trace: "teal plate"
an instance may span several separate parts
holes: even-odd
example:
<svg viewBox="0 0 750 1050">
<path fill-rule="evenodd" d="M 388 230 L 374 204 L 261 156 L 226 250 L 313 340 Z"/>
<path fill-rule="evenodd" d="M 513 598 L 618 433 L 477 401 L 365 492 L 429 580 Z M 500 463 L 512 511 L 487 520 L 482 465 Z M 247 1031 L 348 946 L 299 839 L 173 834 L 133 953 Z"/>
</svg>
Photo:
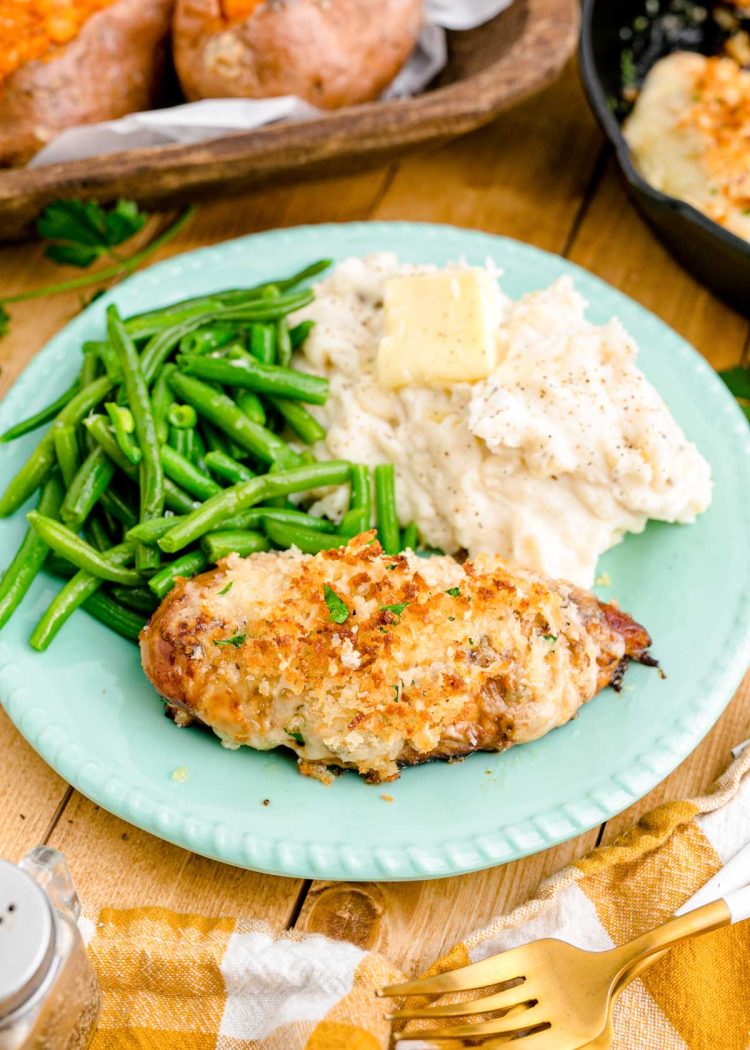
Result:
<svg viewBox="0 0 750 1050">
<path fill-rule="evenodd" d="M 614 596 L 650 630 L 667 678 L 641 666 L 630 668 L 622 694 L 607 690 L 583 709 L 579 718 L 536 742 L 501 754 L 477 754 L 458 764 L 437 763 L 406 769 L 396 783 L 376 788 L 347 773 L 328 788 L 299 775 L 290 752 L 225 751 L 210 733 L 175 728 L 141 671 L 137 650 L 82 613 L 75 615 L 44 655 L 33 654 L 26 639 L 55 591 L 56 582 L 42 574 L 0 638 L 0 696 L 19 731 L 55 770 L 90 799 L 135 825 L 180 846 L 232 864 L 282 875 L 349 880 L 397 880 L 448 876 L 503 863 L 576 836 L 640 799 L 683 760 L 703 737 L 731 698 L 750 658 L 750 429 L 723 385 L 700 356 L 661 321 L 587 272 L 533 247 L 478 232 L 422 224 L 372 223 L 306 227 L 260 234 L 180 256 L 139 273 L 97 301 L 60 332 L 34 360 L 0 407 L 0 430 L 41 407 L 71 382 L 79 365 L 81 341 L 101 335 L 106 304 L 112 301 L 129 314 L 192 295 L 287 273 L 324 254 L 340 258 L 389 248 L 408 261 L 442 263 L 462 257 L 480 265 L 490 256 L 505 272 L 503 288 L 513 296 L 544 286 L 567 272 L 591 304 L 589 317 L 600 323 L 617 314 L 641 346 L 640 363 L 688 434 L 711 462 L 715 481 L 714 503 L 693 527 L 653 524 L 603 557 L 600 566 L 613 580 L 601 595 Z M 0 447 L 0 475 L 5 481 L 34 447 L 34 436 Z M 0 549 L 5 562 L 20 540 L 25 522 L 18 516 L 0 523 Z M 178 783 L 171 774 L 182 766 L 188 776 Z"/>
</svg>

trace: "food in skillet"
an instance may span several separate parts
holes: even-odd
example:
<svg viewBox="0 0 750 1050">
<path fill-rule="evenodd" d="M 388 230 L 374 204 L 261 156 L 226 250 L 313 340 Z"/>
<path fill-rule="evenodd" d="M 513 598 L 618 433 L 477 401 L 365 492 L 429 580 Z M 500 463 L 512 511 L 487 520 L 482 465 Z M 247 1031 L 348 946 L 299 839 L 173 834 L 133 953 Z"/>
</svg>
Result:
<svg viewBox="0 0 750 1050">
<path fill-rule="evenodd" d="M 158 99 L 174 0 L 31 0 L 21 3 L 6 0 L 0 6 L 0 26 L 4 40 L 0 52 L 0 165 L 21 165 L 60 131 L 70 127 L 111 119 L 153 106 Z"/>
<path fill-rule="evenodd" d="M 495 557 L 462 564 L 449 557 L 420 558 L 412 553 L 385 556 L 373 533 L 364 533 L 346 546 L 311 556 L 292 551 L 227 557 L 214 571 L 178 583 L 141 634 L 143 668 L 181 725 L 197 720 L 211 727 L 228 747 L 247 745 L 262 751 L 284 745 L 298 752 L 301 772 L 325 778 L 327 765 L 353 769 L 375 783 L 397 778 L 400 766 L 465 755 L 478 750 L 498 751 L 537 738 L 566 722 L 605 685 L 618 684 L 630 659 L 651 663 L 648 633 L 625 614 L 572 585 L 511 568 Z"/>
<path fill-rule="evenodd" d="M 658 190 L 689 203 L 738 236 L 750 240 L 750 73 L 728 57 L 706 57 L 697 53 L 676 52 L 658 61 L 649 72 L 631 114 L 622 128 L 636 166 L 647 181 Z"/>
<path fill-rule="evenodd" d="M 293 94 L 320 108 L 330 109 L 376 99 L 391 81 L 415 47 L 423 10 L 422 0 L 224 0 L 177 0 L 173 34 L 174 60 L 187 100 L 228 97 L 260 98 Z"/>
</svg>

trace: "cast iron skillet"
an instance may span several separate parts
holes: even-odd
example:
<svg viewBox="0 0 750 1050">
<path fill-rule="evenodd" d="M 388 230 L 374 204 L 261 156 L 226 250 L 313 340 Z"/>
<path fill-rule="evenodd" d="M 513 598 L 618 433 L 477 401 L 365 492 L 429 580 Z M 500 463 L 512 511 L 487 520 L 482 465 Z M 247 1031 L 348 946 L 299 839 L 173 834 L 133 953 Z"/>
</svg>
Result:
<svg viewBox="0 0 750 1050">
<path fill-rule="evenodd" d="M 623 45 L 618 32 L 644 10 L 643 0 L 583 0 L 580 46 L 580 68 L 585 91 L 603 131 L 614 147 L 629 193 L 642 214 L 675 257 L 699 280 L 740 311 L 750 316 L 750 243 L 731 233 L 688 204 L 655 190 L 639 175 L 632 163 L 629 150 L 608 100 L 620 94 L 620 52 Z"/>
</svg>

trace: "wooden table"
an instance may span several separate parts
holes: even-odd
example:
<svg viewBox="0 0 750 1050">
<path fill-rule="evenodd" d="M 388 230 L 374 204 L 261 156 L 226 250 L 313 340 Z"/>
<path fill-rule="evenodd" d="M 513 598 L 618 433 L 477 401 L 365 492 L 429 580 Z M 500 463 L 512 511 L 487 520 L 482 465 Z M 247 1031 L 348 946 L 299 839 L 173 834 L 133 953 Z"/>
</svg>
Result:
<svg viewBox="0 0 750 1050">
<path fill-rule="evenodd" d="M 169 246 L 168 255 L 266 228 L 322 221 L 405 219 L 451 223 L 519 238 L 574 260 L 649 307 L 691 341 L 719 368 L 737 363 L 748 346 L 749 324 L 694 282 L 659 245 L 625 198 L 609 150 L 605 148 L 585 103 L 573 67 L 553 87 L 481 131 L 451 145 L 363 174 L 296 186 L 272 188 L 238 200 L 204 204 L 194 222 Z M 400 884 L 332 884 L 263 875 L 224 866 L 165 843 L 108 814 L 66 785 L 27 745 L 0 709 L 0 854 L 15 860 L 37 843 L 45 842 L 64 850 L 84 900 L 123 906 L 151 903 L 210 914 L 244 914 L 286 927 L 322 932 L 382 950 L 410 971 L 423 967 L 471 929 L 527 898 L 542 878 L 618 834 L 659 801 L 701 793 L 728 763 L 730 746 L 750 736 L 750 678 L 709 735 L 684 764 L 644 800 L 602 826 L 559 847 L 498 868 L 458 878 Z M 50 336 L 80 307 L 77 295 L 69 295 L 15 308 L 12 333 L 0 342 L 1 394 Z M 60 270 L 44 260 L 39 243 L 0 248 L 0 287 L 6 294 L 60 278 Z"/>
</svg>

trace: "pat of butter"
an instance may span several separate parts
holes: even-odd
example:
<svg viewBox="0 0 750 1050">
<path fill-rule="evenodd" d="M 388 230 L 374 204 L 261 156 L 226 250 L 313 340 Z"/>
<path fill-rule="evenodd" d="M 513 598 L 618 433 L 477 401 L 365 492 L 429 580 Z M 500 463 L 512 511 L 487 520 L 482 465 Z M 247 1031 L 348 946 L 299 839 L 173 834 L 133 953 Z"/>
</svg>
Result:
<svg viewBox="0 0 750 1050">
<path fill-rule="evenodd" d="M 486 270 L 475 268 L 461 268 L 431 273 L 391 277 L 384 284 L 384 333 L 379 346 L 377 364 L 379 383 L 386 388 L 397 388 L 408 384 L 441 385 L 485 379 L 498 365 L 497 329 L 502 313 L 502 301 L 497 284 Z"/>
</svg>

